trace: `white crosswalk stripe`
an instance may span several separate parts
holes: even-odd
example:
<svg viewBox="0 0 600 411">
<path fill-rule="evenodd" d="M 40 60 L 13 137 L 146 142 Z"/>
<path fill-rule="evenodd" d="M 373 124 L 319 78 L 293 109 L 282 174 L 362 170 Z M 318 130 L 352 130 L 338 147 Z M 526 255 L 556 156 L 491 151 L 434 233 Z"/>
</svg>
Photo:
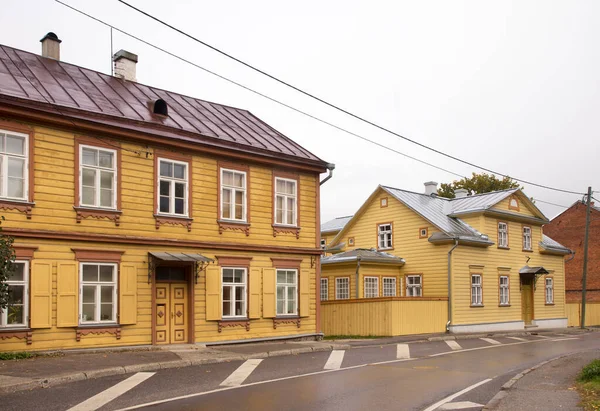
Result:
<svg viewBox="0 0 600 411">
<path fill-rule="evenodd" d="M 544 339 L 546 339 L 550 338 L 550 337 L 542 335 L 532 335 L 532 337 L 536 337 Z"/>
<path fill-rule="evenodd" d="M 397 344 L 397 359 L 409 359 L 410 357 L 410 349 L 408 344 Z"/>
<path fill-rule="evenodd" d="M 111 401 L 127 392 L 154 375 L 154 372 L 139 372 L 102 392 L 71 408 L 67 411 L 95 411 Z"/>
<path fill-rule="evenodd" d="M 454 340 L 445 340 L 446 344 L 453 350 L 461 350 L 462 348 L 459 344 L 459 343 Z"/>
<path fill-rule="evenodd" d="M 226 379 L 219 385 L 233 387 L 241 385 L 255 369 L 263 360 L 261 359 L 249 359 L 241 365 Z"/>
<path fill-rule="evenodd" d="M 330 355 L 324 367 L 324 369 L 329 370 L 340 369 L 345 354 L 345 350 L 333 350 Z"/>
<path fill-rule="evenodd" d="M 507 337 L 507 338 L 519 341 L 522 341 L 525 342 L 529 340 L 523 338 L 517 337 Z"/>
<path fill-rule="evenodd" d="M 461 401 L 459 402 L 447 403 L 438 408 L 438 410 L 459 410 L 479 407 L 483 407 L 485 405 L 467 401 Z"/>
<path fill-rule="evenodd" d="M 500 345 L 502 344 L 498 341 L 490 338 L 479 338 L 482 340 L 491 344 L 496 345 Z"/>
</svg>

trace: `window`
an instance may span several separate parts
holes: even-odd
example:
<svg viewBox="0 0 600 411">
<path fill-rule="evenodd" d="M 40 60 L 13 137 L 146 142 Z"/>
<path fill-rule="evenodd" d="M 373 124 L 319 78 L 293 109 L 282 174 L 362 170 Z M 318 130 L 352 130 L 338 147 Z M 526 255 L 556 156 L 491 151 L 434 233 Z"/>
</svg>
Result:
<svg viewBox="0 0 600 411">
<path fill-rule="evenodd" d="M 188 163 L 179 161 L 162 159 L 158 158 L 159 168 L 159 181 L 158 179 L 159 190 L 158 213 L 165 214 L 177 216 L 188 216 Z"/>
<path fill-rule="evenodd" d="M 518 199 L 515 197 L 511 197 L 509 201 L 509 210 L 514 210 L 519 211 L 520 209 Z"/>
<path fill-rule="evenodd" d="M 545 281 L 545 300 L 546 304 L 552 304 L 554 303 L 553 298 L 553 278 L 546 278 Z"/>
<path fill-rule="evenodd" d="M 499 279 L 499 294 L 500 302 L 499 300 L 500 305 L 508 305 L 510 304 L 509 295 L 509 277 L 507 276 L 500 276 Z"/>
<path fill-rule="evenodd" d="M 116 264 L 96 263 L 81 263 L 80 267 L 81 275 L 81 283 L 80 324 L 90 324 L 116 321 L 117 296 L 116 277 Z"/>
<path fill-rule="evenodd" d="M 354 246 L 355 242 L 354 237 L 349 237 L 348 240 L 348 245 L 350 246 Z"/>
<path fill-rule="evenodd" d="M 293 180 L 276 177 L 275 180 L 275 223 L 277 224 L 297 226 L 297 182 Z"/>
<path fill-rule="evenodd" d="M 350 290 L 349 289 L 349 278 L 345 277 L 343 278 L 336 278 L 336 299 L 349 299 Z"/>
<path fill-rule="evenodd" d="M 471 306 L 478 306 L 482 305 L 482 290 L 481 275 L 477 274 L 473 274 L 471 277 Z"/>
<path fill-rule="evenodd" d="M 28 190 L 28 138 L 27 134 L 6 131 L 0 130 L 0 197 L 18 200 L 27 200 L 29 195 Z"/>
<path fill-rule="evenodd" d="M 419 238 L 427 238 L 428 236 L 428 228 L 420 228 L 419 233 Z"/>
<path fill-rule="evenodd" d="M 508 248 L 508 227 L 507 223 L 502 222 L 498 222 L 498 247 Z"/>
<path fill-rule="evenodd" d="M 418 297 L 422 296 L 422 280 L 420 275 L 410 275 L 412 276 L 407 276 L 406 281 L 406 287 L 407 291 L 405 295 L 413 297 Z"/>
<path fill-rule="evenodd" d="M 14 270 L 9 277 L 7 282 L 8 288 L 8 307 L 4 310 L 0 310 L 0 328 L 7 327 L 27 327 L 28 311 L 28 262 L 22 261 L 16 261 Z"/>
<path fill-rule="evenodd" d="M 321 278 L 320 283 L 320 297 L 321 301 L 327 301 L 328 299 L 328 278 Z"/>
<path fill-rule="evenodd" d="M 246 317 L 246 276 L 247 272 L 246 268 L 222 268 L 222 292 L 223 303 L 222 314 L 224 318 L 229 317 Z"/>
<path fill-rule="evenodd" d="M 390 277 L 384 277 L 383 280 L 383 297 L 395 297 L 396 295 L 396 278 Z"/>
<path fill-rule="evenodd" d="M 532 248 L 531 228 L 527 226 L 523 226 L 523 249 L 526 250 L 531 250 Z"/>
<path fill-rule="evenodd" d="M 392 236 L 392 224 L 390 223 L 388 224 L 384 224 L 378 225 L 378 241 L 379 249 L 390 249 L 393 247 Z"/>
<path fill-rule="evenodd" d="M 321 248 L 324 249 L 326 248 L 326 239 L 321 239 L 320 242 Z"/>
<path fill-rule="evenodd" d="M 80 178 L 80 206 L 116 209 L 117 177 L 116 154 L 116 150 L 92 147 L 93 146 L 80 145 L 80 168 L 79 172 Z"/>
<path fill-rule="evenodd" d="M 225 169 L 221 169 L 221 218 L 223 219 L 241 221 L 246 221 L 246 172 Z"/>
<path fill-rule="evenodd" d="M 380 207 L 387 207 L 388 203 L 388 198 L 386 197 L 380 199 Z"/>
<path fill-rule="evenodd" d="M 276 276 L 277 292 L 277 315 L 293 315 L 297 314 L 298 302 L 298 291 L 297 284 L 298 270 L 290 269 L 283 270 L 279 269 Z"/>
<path fill-rule="evenodd" d="M 375 298 L 379 296 L 378 278 L 376 277 L 365 277 L 364 280 L 364 297 L 367 298 Z"/>
</svg>

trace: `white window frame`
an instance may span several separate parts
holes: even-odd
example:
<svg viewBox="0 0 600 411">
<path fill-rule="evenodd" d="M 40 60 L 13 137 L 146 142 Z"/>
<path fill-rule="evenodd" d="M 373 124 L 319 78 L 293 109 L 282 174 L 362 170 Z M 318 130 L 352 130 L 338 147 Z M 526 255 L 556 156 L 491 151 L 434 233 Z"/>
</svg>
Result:
<svg viewBox="0 0 600 411">
<path fill-rule="evenodd" d="M 328 299 L 328 278 L 321 278 L 320 281 L 320 297 L 321 301 L 327 301 Z"/>
<path fill-rule="evenodd" d="M 471 274 L 470 279 L 471 290 L 470 294 L 471 298 L 471 306 L 483 306 L 482 283 L 482 274 Z M 472 281 L 477 278 L 479 282 L 474 282 Z"/>
<path fill-rule="evenodd" d="M 393 228 L 392 223 L 388 223 L 384 224 L 378 224 L 378 250 L 387 250 L 393 248 Z M 389 229 L 385 228 L 389 225 Z"/>
<path fill-rule="evenodd" d="M 28 201 L 29 197 L 29 163 L 31 160 L 29 157 L 29 145 L 30 143 L 28 134 L 6 130 L 0 130 L 0 138 L 5 140 L 1 143 L 4 144 L 4 150 L 0 152 L 0 198 L 18 201 Z M 8 158 L 24 159 L 23 180 L 23 197 L 9 197 L 7 192 L 8 186 Z M 14 154 L 6 152 L 6 135 L 10 135 L 24 138 L 24 154 Z"/>
<path fill-rule="evenodd" d="M 223 319 L 240 318 L 248 318 L 248 299 L 247 292 L 248 272 L 247 268 L 243 267 L 221 267 L 221 274 L 222 284 L 221 289 L 221 307 L 223 307 L 223 295 L 224 297 L 223 289 L 227 287 L 231 288 L 231 292 L 232 300 L 231 310 L 235 313 L 235 296 L 236 288 L 242 288 L 243 302 L 243 315 L 226 315 L 223 311 L 222 317 Z M 223 276 L 224 270 L 243 270 L 243 283 L 227 282 L 223 281 Z"/>
<path fill-rule="evenodd" d="M 508 275 L 502 275 L 500 276 L 499 277 L 499 305 L 506 306 L 510 305 L 510 280 Z M 503 297 L 503 289 L 506 297 L 504 300 Z M 503 284 L 503 279 L 506 279 L 506 284 Z"/>
<path fill-rule="evenodd" d="M 118 266 L 116 263 L 94 262 L 81 262 L 79 265 L 79 321 L 80 325 L 107 324 L 117 324 L 118 288 Z M 85 265 L 102 266 L 111 266 L 113 269 L 113 279 L 111 282 L 89 281 L 83 281 L 83 268 Z M 99 320 L 93 321 L 83 321 L 83 290 L 84 286 L 95 286 L 95 317 Z M 112 306 L 112 320 L 100 320 L 101 316 L 101 287 L 111 285 L 113 286 Z"/>
<path fill-rule="evenodd" d="M 247 222 L 247 205 L 248 201 L 247 196 L 247 188 L 248 184 L 247 173 L 248 172 L 234 169 L 222 168 L 220 170 L 220 219 L 226 221 Z M 242 188 L 228 185 L 225 185 L 223 175 L 226 172 L 230 172 L 236 174 L 242 174 L 244 177 L 244 184 Z M 243 193 L 243 198 L 244 200 L 242 206 L 243 210 L 242 215 L 242 219 L 235 219 L 235 195 L 238 191 Z M 231 218 L 226 218 L 223 216 L 224 208 L 224 198 L 223 191 L 225 189 L 231 192 L 230 214 Z"/>
<path fill-rule="evenodd" d="M 532 230 L 530 226 L 523 226 L 523 249 L 526 250 L 532 250 Z"/>
<path fill-rule="evenodd" d="M 553 283 L 553 278 L 551 277 L 546 277 L 545 280 L 545 303 L 548 304 L 554 304 L 554 295 L 553 290 L 554 292 Z"/>
<path fill-rule="evenodd" d="M 107 148 L 81 144 L 79 147 L 79 201 L 79 206 L 89 208 L 109 209 L 113 210 L 117 210 L 118 180 L 118 171 L 117 150 Z M 99 160 L 99 152 L 102 151 L 111 153 L 113 157 L 113 168 L 100 167 L 98 160 L 98 166 L 87 165 L 83 163 L 83 149 L 93 150 L 98 153 L 98 158 Z M 111 206 L 101 206 L 101 171 L 113 172 L 113 180 L 112 184 L 113 190 L 112 202 Z M 94 200 L 95 204 L 85 204 L 83 201 L 83 169 L 85 168 L 90 169 L 95 171 L 94 192 Z"/>
<path fill-rule="evenodd" d="M 406 278 L 406 297 L 420 297 L 423 295 L 422 288 L 422 275 L 407 275 Z M 416 284 L 413 280 L 417 278 L 420 280 Z M 416 291 L 416 296 L 415 294 Z"/>
<path fill-rule="evenodd" d="M 397 279 L 394 277 L 383 277 L 383 297 L 396 297 L 397 295 Z M 390 292 L 390 290 L 392 291 L 394 292 Z"/>
<path fill-rule="evenodd" d="M 298 277 L 298 269 L 276 269 L 276 292 L 277 294 L 280 287 L 284 289 L 283 297 L 283 301 L 284 307 L 287 311 L 288 301 L 288 288 L 295 288 L 294 299 L 294 308 L 293 312 L 283 312 L 279 312 L 279 300 L 276 295 L 276 313 L 277 317 L 284 316 L 298 316 L 298 307 L 299 301 L 298 295 L 299 291 L 298 284 L 299 286 Z M 286 272 L 286 277 L 288 272 L 294 272 L 294 283 L 279 283 L 278 278 L 278 272 Z"/>
<path fill-rule="evenodd" d="M 8 324 L 8 307 L 4 310 L 0 310 L 0 329 L 24 328 L 28 328 L 29 312 L 29 261 L 25 260 L 17 260 L 13 262 L 16 263 L 23 264 L 23 281 L 7 280 L 7 286 L 21 286 L 24 288 L 23 299 L 23 323 L 17 324 Z"/>
<path fill-rule="evenodd" d="M 498 222 L 498 247 L 505 248 L 509 247 L 508 246 L 508 223 L 504 222 Z"/>
<path fill-rule="evenodd" d="M 364 298 L 378 298 L 379 296 L 379 278 L 377 277 L 369 276 L 365 276 L 363 280 L 363 292 Z M 369 295 L 368 293 L 367 295 L 367 291 L 369 287 Z M 368 288 L 367 284 L 369 284 Z M 373 290 L 373 286 L 374 284 L 374 288 Z"/>
<path fill-rule="evenodd" d="M 276 225 L 290 226 L 295 227 L 297 226 L 298 216 L 298 181 L 294 179 L 285 178 L 281 177 L 275 177 L 275 181 L 274 194 L 275 192 L 273 209 L 274 213 L 274 221 Z M 277 181 L 290 182 L 294 184 L 294 188 L 295 194 L 293 195 L 282 193 L 277 192 Z M 294 201 L 294 208 L 293 221 L 291 222 L 287 221 L 288 205 L 288 201 L 291 197 Z M 279 197 L 283 198 L 282 221 L 277 221 L 277 198 Z"/>
<path fill-rule="evenodd" d="M 189 199 L 190 183 L 189 185 L 190 177 L 190 167 L 189 162 L 160 157 L 157 160 L 157 170 L 156 193 L 157 197 L 156 202 L 156 214 L 160 215 L 178 217 L 189 217 Z M 160 169 L 161 162 L 164 162 L 181 165 L 185 166 L 185 180 L 173 177 L 161 176 Z M 160 210 L 160 200 L 161 196 L 160 191 L 160 183 L 162 180 L 170 182 L 169 203 L 169 209 L 174 212 L 164 212 Z M 185 187 L 184 210 L 184 214 L 175 213 L 175 187 L 176 183 L 184 183 Z"/>
<path fill-rule="evenodd" d="M 325 249 L 326 247 L 326 239 L 323 239 L 323 237 L 320 241 L 321 249 Z"/>
<path fill-rule="evenodd" d="M 336 277 L 335 282 L 335 294 L 336 300 L 350 299 L 350 278 L 348 277 Z M 342 291 L 346 291 L 347 289 L 347 296 L 341 296 L 340 292 Z M 341 290 L 341 282 L 344 282 L 346 290 Z"/>
</svg>

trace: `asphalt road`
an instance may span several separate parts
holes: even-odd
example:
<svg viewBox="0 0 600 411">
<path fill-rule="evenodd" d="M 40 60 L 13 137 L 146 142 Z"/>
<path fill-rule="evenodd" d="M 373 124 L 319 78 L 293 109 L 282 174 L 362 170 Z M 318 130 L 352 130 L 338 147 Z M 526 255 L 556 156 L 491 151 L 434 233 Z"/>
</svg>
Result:
<svg viewBox="0 0 600 411">
<path fill-rule="evenodd" d="M 156 372 L 121 375 L 77 382 L 46 389 L 39 389 L 0 396 L 0 410 L 74 410 L 116 410 L 140 406 L 146 410 L 411 410 L 459 409 L 452 406 L 471 407 L 461 409 L 478 410 L 494 396 L 503 384 L 519 372 L 540 362 L 568 353 L 600 348 L 600 339 L 596 332 L 574 336 L 554 335 L 550 338 L 534 337 L 457 340 L 458 346 L 442 342 L 380 345 L 341 351 L 312 353 L 166 370 Z"/>
</svg>

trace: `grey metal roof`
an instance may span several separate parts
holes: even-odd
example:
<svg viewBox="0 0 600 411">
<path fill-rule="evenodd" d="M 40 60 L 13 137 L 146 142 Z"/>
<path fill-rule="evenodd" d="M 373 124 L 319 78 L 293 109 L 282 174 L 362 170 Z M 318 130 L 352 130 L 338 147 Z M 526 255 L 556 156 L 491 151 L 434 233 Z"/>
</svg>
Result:
<svg viewBox="0 0 600 411">
<path fill-rule="evenodd" d="M 344 228 L 344 227 L 350 220 L 353 216 L 346 216 L 342 217 L 338 217 L 332 220 L 326 222 L 321 225 L 321 231 L 322 233 L 329 232 L 335 232 L 339 231 Z"/>
<path fill-rule="evenodd" d="M 473 195 L 461 198 L 455 198 L 451 200 L 452 209 L 452 213 L 458 213 L 470 211 L 478 211 L 487 210 L 514 193 L 518 191 L 518 189 L 510 189 L 481 194 Z"/>
<path fill-rule="evenodd" d="M 548 274 L 548 271 L 543 267 L 534 267 L 524 266 L 519 270 L 519 274 Z"/>
<path fill-rule="evenodd" d="M 326 257 L 321 259 L 321 264 L 345 263 L 359 260 L 363 262 L 374 262 L 398 265 L 404 265 L 405 261 L 403 258 L 373 249 L 366 249 L 358 248 L 341 253 Z"/>
<path fill-rule="evenodd" d="M 544 234 L 542 234 L 542 240 L 539 244 L 541 247 L 549 251 L 552 251 L 559 252 L 567 254 L 572 252 L 573 251 Z"/>
<path fill-rule="evenodd" d="M 210 258 L 204 256 L 200 254 L 192 253 L 181 253 L 159 252 L 149 252 L 150 255 L 155 258 L 164 261 L 194 262 L 198 261 L 205 262 L 214 262 L 214 260 Z"/>
</svg>

